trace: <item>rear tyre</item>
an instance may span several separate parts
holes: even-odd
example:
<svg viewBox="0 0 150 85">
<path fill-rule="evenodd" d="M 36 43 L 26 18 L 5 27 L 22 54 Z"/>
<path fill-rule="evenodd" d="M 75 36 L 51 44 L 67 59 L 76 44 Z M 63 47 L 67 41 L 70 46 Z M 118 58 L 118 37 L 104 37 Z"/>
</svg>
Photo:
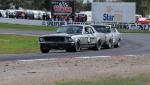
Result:
<svg viewBox="0 0 150 85">
<path fill-rule="evenodd" d="M 119 39 L 116 45 L 114 45 L 114 48 L 119 48 L 120 46 L 120 41 Z"/>
<path fill-rule="evenodd" d="M 110 39 L 108 43 L 105 47 L 107 49 L 111 49 L 112 47 L 112 41 Z"/>
<path fill-rule="evenodd" d="M 45 48 L 44 47 L 40 45 L 40 51 L 43 53 L 48 53 L 50 50 L 51 49 Z"/>
<path fill-rule="evenodd" d="M 101 48 L 101 41 L 99 39 L 98 41 L 93 49 L 95 51 L 99 51 Z"/>
</svg>

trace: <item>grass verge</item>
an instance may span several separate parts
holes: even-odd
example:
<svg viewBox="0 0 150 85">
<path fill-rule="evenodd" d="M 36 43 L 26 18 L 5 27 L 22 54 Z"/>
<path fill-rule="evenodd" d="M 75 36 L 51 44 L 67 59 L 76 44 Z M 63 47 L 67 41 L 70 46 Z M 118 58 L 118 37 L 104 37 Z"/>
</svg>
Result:
<svg viewBox="0 0 150 85">
<path fill-rule="evenodd" d="M 24 25 L 12 24 L 0 23 L 0 29 L 14 29 L 27 30 L 37 30 L 41 31 L 39 30 L 44 31 L 56 31 L 57 29 L 57 27 L 47 26 L 49 27 L 45 26 L 32 26 Z M 127 30 L 119 29 L 118 31 L 121 33 L 149 33 L 150 35 L 150 30 Z"/>
<path fill-rule="evenodd" d="M 7 34 L 9 35 L 4 34 L 0 34 L 0 46 L 1 44 L 0 50 L 0 54 L 14 54 L 27 53 L 36 52 L 40 52 L 39 50 L 38 37 L 36 36 L 29 36 L 17 35 Z"/>
<path fill-rule="evenodd" d="M 9 35 L 1 34 L 0 35 L 0 46 L 1 44 L 0 50 L 0 54 L 9 54 L 26 53 L 39 52 L 38 36 L 29 36 L 17 35 L 7 34 Z M 75 80 L 67 82 L 68 81 L 58 82 L 57 81 L 56 85 L 150 85 L 150 78 L 144 75 L 145 76 L 141 75 L 137 77 L 128 78 L 124 78 L 120 77 L 119 78 L 113 77 L 104 79 L 88 80 Z M 3 28 L 13 29 L 30 30 L 42 30 L 55 31 L 56 29 L 56 27 L 52 28 L 54 27 L 35 26 L 18 25 L 5 24 L 1 24 L 0 22 L 0 29 Z M 150 31 L 148 30 L 119 30 L 119 32 L 124 33 L 150 33 Z"/>
<path fill-rule="evenodd" d="M 127 30 L 119 29 L 118 31 L 121 33 L 145 33 L 150 34 L 150 30 Z"/>
<path fill-rule="evenodd" d="M 90 81 L 79 80 L 75 80 L 68 82 L 62 81 L 64 82 L 60 82 L 58 83 L 57 81 L 56 85 L 149 85 L 150 83 L 150 78 L 146 75 L 141 75 L 139 76 L 126 78 L 120 77 L 113 77 L 102 79 L 98 79 Z"/>
<path fill-rule="evenodd" d="M 14 29 L 27 30 L 37 30 L 41 31 L 39 30 L 48 31 L 56 31 L 57 29 L 57 27 L 47 26 L 34 26 L 24 25 L 12 24 L 0 23 L 0 29 Z"/>
</svg>

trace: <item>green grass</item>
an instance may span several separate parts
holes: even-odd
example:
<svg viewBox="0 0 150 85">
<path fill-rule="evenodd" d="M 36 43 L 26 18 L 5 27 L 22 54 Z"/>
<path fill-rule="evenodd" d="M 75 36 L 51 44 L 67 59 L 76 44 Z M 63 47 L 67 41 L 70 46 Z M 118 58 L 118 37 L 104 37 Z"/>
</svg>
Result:
<svg viewBox="0 0 150 85">
<path fill-rule="evenodd" d="M 57 27 L 47 26 L 32 26 L 24 25 L 12 24 L 0 23 L 0 29 L 14 29 L 27 30 L 33 30 L 46 31 L 56 31 L 57 29 Z M 150 30 L 127 30 L 119 29 L 118 31 L 121 33 L 149 33 L 150 35 Z"/>
<path fill-rule="evenodd" d="M 24 25 L 12 24 L 0 23 L 0 29 L 14 29 L 27 30 L 37 30 L 41 31 L 39 30 L 48 31 L 56 31 L 57 29 L 57 27 L 47 26 L 32 26 Z"/>
<path fill-rule="evenodd" d="M 26 36 L 20 35 L 4 34 L 0 34 L 0 54 L 14 54 L 27 53 L 40 52 L 39 47 L 38 41 L 38 37 L 36 36 Z M 100 79 L 90 80 L 74 80 L 70 81 L 56 82 L 56 85 L 150 85 L 150 78 L 145 75 L 141 75 L 137 77 L 128 78 L 116 77 L 112 77 L 104 79 L 98 78 Z M 56 27 L 51 27 L 35 26 L 18 25 L 4 24 L 0 23 L 0 29 L 3 28 L 9 29 L 13 29 L 30 30 L 42 30 L 55 31 L 56 29 Z M 142 30 L 119 30 L 120 32 L 125 33 L 150 33 L 150 31 L 146 30 L 140 31 Z"/>
<path fill-rule="evenodd" d="M 17 35 L 13 35 L 9 34 L 9 35 L 4 34 L 0 34 L 0 54 L 14 54 L 27 53 L 36 52 L 40 52 L 39 50 L 38 37 L 36 36 L 29 36 Z"/>
<path fill-rule="evenodd" d="M 150 30 L 127 30 L 119 29 L 118 31 L 121 33 L 145 33 L 150 34 Z"/>
<path fill-rule="evenodd" d="M 57 82 L 56 85 L 149 85 L 150 83 L 150 78 L 145 75 L 139 75 L 141 76 L 127 78 L 119 77 L 112 77 L 104 79 L 99 79 L 87 81 L 81 80 L 75 80 L 68 82 L 65 81 L 61 82 Z"/>
</svg>

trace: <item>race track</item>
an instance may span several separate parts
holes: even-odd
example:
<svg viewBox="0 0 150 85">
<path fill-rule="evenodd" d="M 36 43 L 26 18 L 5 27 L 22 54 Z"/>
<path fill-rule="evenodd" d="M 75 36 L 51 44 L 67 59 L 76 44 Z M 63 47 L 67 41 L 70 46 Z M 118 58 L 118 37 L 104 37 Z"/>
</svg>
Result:
<svg viewBox="0 0 150 85">
<path fill-rule="evenodd" d="M 5 61 L 20 60 L 24 60 L 41 59 L 57 58 L 61 58 L 76 57 L 81 57 L 98 56 L 108 56 L 125 55 L 134 55 L 149 54 L 150 52 L 150 34 L 122 34 L 123 41 L 122 39 L 120 48 L 105 49 L 101 49 L 100 51 L 87 50 L 83 50 L 80 52 L 70 52 L 68 53 L 64 51 L 59 51 L 49 52 L 48 54 L 36 53 L 19 54 L 6 54 L 0 55 L 0 61 Z M 41 31 L 30 31 L 14 30 L 6 30 L 2 29 L 4 30 L 0 30 L 0 33 L 3 34 L 21 34 L 28 35 L 26 34 L 38 36 L 41 35 L 51 33 L 53 32 Z"/>
</svg>

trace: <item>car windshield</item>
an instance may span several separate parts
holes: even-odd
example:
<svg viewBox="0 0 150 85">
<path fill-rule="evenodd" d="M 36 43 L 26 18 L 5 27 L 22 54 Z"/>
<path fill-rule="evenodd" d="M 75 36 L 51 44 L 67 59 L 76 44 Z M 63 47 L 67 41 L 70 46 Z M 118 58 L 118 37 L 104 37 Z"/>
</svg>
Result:
<svg viewBox="0 0 150 85">
<path fill-rule="evenodd" d="M 93 26 L 97 32 L 102 33 L 110 33 L 111 31 L 110 30 L 110 26 Z"/>
<path fill-rule="evenodd" d="M 56 33 L 61 33 L 74 34 L 82 34 L 82 31 L 83 27 L 81 26 L 61 26 L 57 29 Z"/>
</svg>

